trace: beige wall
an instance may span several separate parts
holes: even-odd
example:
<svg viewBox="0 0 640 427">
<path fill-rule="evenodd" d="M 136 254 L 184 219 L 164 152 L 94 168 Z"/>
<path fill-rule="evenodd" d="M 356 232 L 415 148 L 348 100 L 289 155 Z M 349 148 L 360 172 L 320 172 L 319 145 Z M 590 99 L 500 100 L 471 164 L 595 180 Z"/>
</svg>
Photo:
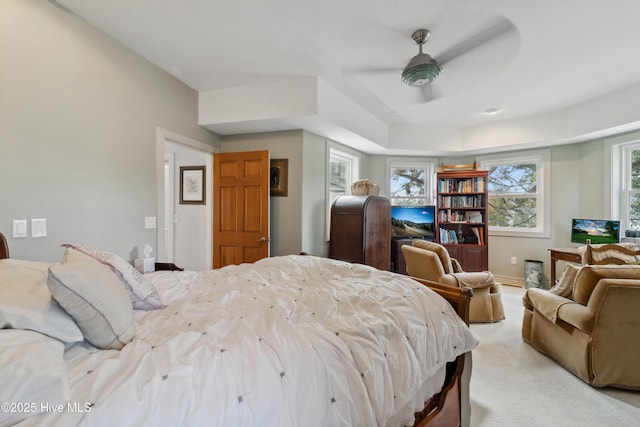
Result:
<svg viewBox="0 0 640 427">
<path fill-rule="evenodd" d="M 272 159 L 288 159 L 288 195 L 284 197 L 270 197 L 270 219 L 271 255 L 282 255 L 298 253 L 302 250 L 302 201 L 303 149 L 303 133 L 300 129 L 292 131 L 226 136 L 221 143 L 221 152 L 232 152 L 268 150 Z"/>
<path fill-rule="evenodd" d="M 210 145 L 217 145 L 219 137 L 197 125 L 197 93 L 157 67 L 72 14 L 68 14 L 44 0 L 1 0 L 0 5 L 0 229 L 8 237 L 13 257 L 57 262 L 63 254 L 59 244 L 66 242 L 85 243 L 114 252 L 126 258 L 134 257 L 145 242 L 156 244 L 155 230 L 145 230 L 145 216 L 156 216 L 156 128 L 160 127 Z M 47 218 L 48 234 L 45 238 L 10 239 L 12 219 Z"/>
<path fill-rule="evenodd" d="M 268 150 L 271 158 L 289 158 L 288 185 L 288 197 L 270 197 L 271 209 L 270 215 L 271 231 L 271 255 L 285 255 L 305 252 L 319 256 L 328 256 L 327 232 L 326 228 L 327 198 L 326 190 L 327 174 L 328 144 L 352 154 L 360 156 L 361 173 L 367 174 L 369 169 L 368 156 L 309 132 L 298 130 L 289 131 L 225 136 L 221 144 L 221 152 Z"/>
<path fill-rule="evenodd" d="M 156 215 L 156 127 L 162 128 L 228 151 L 267 149 L 273 158 L 289 158 L 289 197 L 272 198 L 272 254 L 280 255 L 304 251 L 319 255 L 327 255 L 325 220 L 327 139 L 301 130 L 221 138 L 197 125 L 197 93 L 160 69 L 79 19 L 42 0 L 3 0 L 0 4 L 0 169 L 0 231 L 10 236 L 12 219 L 47 218 L 48 237 L 10 240 L 12 255 L 21 258 L 57 261 L 61 254 L 60 244 L 66 242 L 87 243 L 132 258 L 143 244 L 156 242 L 155 231 L 144 229 L 144 217 Z M 604 141 L 595 141 L 555 147 L 551 149 L 551 238 L 490 237 L 490 269 L 498 275 L 522 279 L 524 259 L 542 260 L 549 281 L 548 247 L 569 246 L 570 219 L 577 216 L 601 217 L 607 213 Z M 387 193 L 387 157 L 362 155 L 361 176 L 380 184 Z M 436 159 L 438 163 L 469 163 L 473 156 Z M 515 266 L 509 262 L 513 255 L 519 260 Z"/>
<path fill-rule="evenodd" d="M 550 238 L 533 238 L 490 236 L 489 243 L 489 268 L 494 274 L 515 282 L 522 281 L 524 274 L 524 261 L 530 259 L 544 261 L 545 281 L 550 282 L 550 265 L 548 248 L 573 246 L 570 242 L 570 231 L 571 219 L 575 217 L 603 217 L 607 214 L 605 207 L 607 203 L 605 187 L 605 156 L 603 139 L 588 142 L 551 147 L 551 219 Z M 386 168 L 387 156 L 372 156 L 369 169 L 375 171 L 371 176 L 373 180 L 380 183 L 383 192 L 388 193 L 387 172 Z M 475 160 L 474 156 L 435 158 L 393 158 L 399 160 L 432 162 L 450 164 L 471 163 Z M 562 270 L 563 264 L 561 261 L 558 265 L 558 275 Z M 516 265 L 511 264 L 511 257 L 516 257 Z"/>
</svg>

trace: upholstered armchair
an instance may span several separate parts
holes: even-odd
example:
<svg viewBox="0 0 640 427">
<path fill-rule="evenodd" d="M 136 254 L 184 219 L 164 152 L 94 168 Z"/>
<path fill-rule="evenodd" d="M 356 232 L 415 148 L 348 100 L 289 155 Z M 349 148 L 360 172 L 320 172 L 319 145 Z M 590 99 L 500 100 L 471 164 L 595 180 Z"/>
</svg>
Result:
<svg viewBox="0 0 640 427">
<path fill-rule="evenodd" d="M 498 285 L 490 272 L 464 272 L 456 259 L 450 257 L 445 247 L 439 244 L 414 238 L 412 245 L 403 245 L 401 249 L 405 258 L 407 273 L 411 276 L 455 287 L 468 287 L 473 289 L 473 296 L 470 303 L 470 322 L 492 322 L 504 319 L 504 311 Z"/>
<path fill-rule="evenodd" d="M 522 334 L 524 340 L 542 353 L 547 355 L 584 381 L 596 387 L 608 386 L 640 390 L 640 370 L 637 365 L 640 352 L 640 265 L 580 265 L 567 264 L 558 284 L 550 290 L 531 288 L 526 291 L 523 298 L 524 311 Z"/>
</svg>

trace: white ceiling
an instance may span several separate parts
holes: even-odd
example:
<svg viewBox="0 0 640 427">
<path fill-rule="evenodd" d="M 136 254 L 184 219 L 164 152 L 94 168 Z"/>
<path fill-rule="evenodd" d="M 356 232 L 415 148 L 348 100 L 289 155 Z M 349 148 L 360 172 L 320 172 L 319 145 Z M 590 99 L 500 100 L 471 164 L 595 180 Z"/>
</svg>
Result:
<svg viewBox="0 0 640 427">
<path fill-rule="evenodd" d="M 633 0 L 542 0 L 525 2 L 509 0 L 188 0 L 57 0 L 63 6 L 200 92 L 200 124 L 222 135 L 229 134 L 302 128 L 372 153 L 440 155 L 477 153 L 577 141 L 640 127 L 640 2 Z M 441 74 L 432 84 L 433 99 L 427 103 L 421 90 L 401 83 L 400 72 L 418 49 L 409 36 L 417 28 L 428 28 L 433 34 L 423 49 L 437 59 L 497 22 L 507 23 L 509 28 L 497 37 L 445 63 Z M 502 109 L 498 114 L 486 115 L 486 109 Z"/>
</svg>

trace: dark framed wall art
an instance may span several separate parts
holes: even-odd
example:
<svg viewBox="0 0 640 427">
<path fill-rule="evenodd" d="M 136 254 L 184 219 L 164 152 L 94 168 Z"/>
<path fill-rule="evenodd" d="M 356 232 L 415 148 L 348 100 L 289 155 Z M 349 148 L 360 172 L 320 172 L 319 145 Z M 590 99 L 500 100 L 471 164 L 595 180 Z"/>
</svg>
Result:
<svg viewBox="0 0 640 427">
<path fill-rule="evenodd" d="M 286 197 L 288 192 L 288 159 L 271 159 L 270 164 L 270 196 L 281 196 Z"/>
<path fill-rule="evenodd" d="M 206 204 L 206 166 L 185 166 L 180 168 L 180 204 Z"/>
</svg>

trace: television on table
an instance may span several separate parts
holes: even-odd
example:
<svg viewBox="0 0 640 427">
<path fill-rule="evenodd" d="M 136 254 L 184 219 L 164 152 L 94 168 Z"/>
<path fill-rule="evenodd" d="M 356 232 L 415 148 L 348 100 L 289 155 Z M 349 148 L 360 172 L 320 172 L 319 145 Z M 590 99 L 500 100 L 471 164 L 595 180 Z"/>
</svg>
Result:
<svg viewBox="0 0 640 427">
<path fill-rule="evenodd" d="M 405 238 L 417 238 L 434 241 L 435 237 L 435 206 L 391 206 L 391 236 L 396 239 Z"/>
<path fill-rule="evenodd" d="M 574 219 L 572 221 L 571 243 L 587 244 L 588 239 L 591 244 L 610 244 L 619 243 L 620 239 L 620 221 L 616 220 L 590 219 Z"/>
</svg>

